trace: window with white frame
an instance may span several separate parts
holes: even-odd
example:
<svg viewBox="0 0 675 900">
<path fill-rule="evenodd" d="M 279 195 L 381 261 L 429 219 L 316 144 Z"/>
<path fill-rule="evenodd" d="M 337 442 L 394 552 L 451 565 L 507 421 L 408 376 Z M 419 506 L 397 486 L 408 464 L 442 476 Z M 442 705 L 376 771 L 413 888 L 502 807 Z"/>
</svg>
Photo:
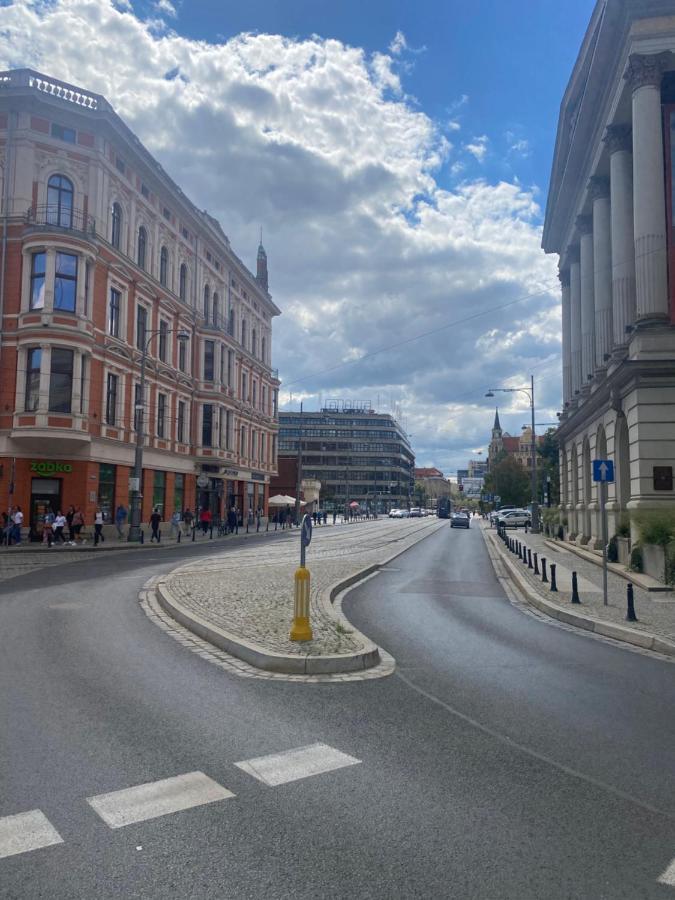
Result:
<svg viewBox="0 0 675 900">
<path fill-rule="evenodd" d="M 163 393 L 158 393 L 157 412 L 157 435 L 160 439 L 165 437 L 166 413 L 167 399 L 167 395 Z"/>
<path fill-rule="evenodd" d="M 73 377 L 74 351 L 65 348 L 51 347 L 51 361 L 48 411 L 71 414 Z"/>
<path fill-rule="evenodd" d="M 161 362 L 167 362 L 168 358 L 168 346 L 169 324 L 166 320 L 160 320 L 159 326 L 158 347 L 158 356 Z"/>
<path fill-rule="evenodd" d="M 146 269 L 147 243 L 147 230 L 142 224 L 138 229 L 137 252 L 137 263 L 140 269 Z"/>
<path fill-rule="evenodd" d="M 159 279 L 162 286 L 168 286 L 169 256 L 167 248 L 163 245 L 160 252 L 160 264 Z"/>
<path fill-rule="evenodd" d="M 182 263 L 180 267 L 179 274 L 179 296 L 182 301 L 186 303 L 187 295 L 187 267 L 185 263 Z"/>
<path fill-rule="evenodd" d="M 56 262 L 54 288 L 54 310 L 76 312 L 77 277 L 78 271 L 78 258 L 75 254 L 56 251 Z"/>
<path fill-rule="evenodd" d="M 45 296 L 46 256 L 44 251 L 32 253 L 31 262 L 30 290 L 29 301 L 29 309 L 44 309 Z"/>
<path fill-rule="evenodd" d="M 147 337 L 148 310 L 142 303 L 137 303 L 136 314 L 136 348 L 142 351 L 146 348 Z"/>
<path fill-rule="evenodd" d="M 240 431 L 240 456 L 245 458 L 246 446 L 246 430 L 244 425 L 242 425 Z"/>
<path fill-rule="evenodd" d="M 215 346 L 214 341 L 204 340 L 204 347 L 203 372 L 203 381 L 214 381 L 215 357 Z"/>
<path fill-rule="evenodd" d="M 110 292 L 108 310 L 108 333 L 112 336 L 119 338 L 120 334 L 121 310 L 121 292 L 115 288 L 111 288 Z"/>
<path fill-rule="evenodd" d="M 181 372 L 186 373 L 187 368 L 188 351 L 187 353 L 188 344 L 188 340 L 178 340 L 178 367 Z"/>
<path fill-rule="evenodd" d="M 112 373 L 107 373 L 106 392 L 105 419 L 107 425 L 112 426 L 117 426 L 119 376 Z"/>
<path fill-rule="evenodd" d="M 111 243 L 115 248 L 120 249 L 121 243 L 122 219 L 122 210 L 120 204 L 116 202 L 114 202 L 111 209 Z"/>
<path fill-rule="evenodd" d="M 42 353 L 41 347 L 33 347 L 26 350 L 26 376 L 24 406 L 25 412 L 33 412 L 37 410 L 39 406 L 40 376 Z"/>
<path fill-rule="evenodd" d="M 47 189 L 47 223 L 71 229 L 73 225 L 73 205 L 74 191 L 72 182 L 66 177 L 56 173 L 49 178 Z"/>
<path fill-rule="evenodd" d="M 183 443 L 185 442 L 186 410 L 186 402 L 180 399 L 177 404 L 177 421 L 176 438 L 178 442 Z"/>
</svg>

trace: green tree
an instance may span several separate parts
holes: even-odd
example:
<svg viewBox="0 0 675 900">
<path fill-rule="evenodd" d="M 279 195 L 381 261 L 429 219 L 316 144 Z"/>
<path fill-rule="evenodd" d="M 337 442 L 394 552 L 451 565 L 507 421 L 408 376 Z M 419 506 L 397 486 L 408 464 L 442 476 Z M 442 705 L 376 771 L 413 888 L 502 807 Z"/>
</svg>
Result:
<svg viewBox="0 0 675 900">
<path fill-rule="evenodd" d="M 531 485 L 529 472 L 513 457 L 507 456 L 499 462 L 493 465 L 485 480 L 485 489 L 489 492 L 500 496 L 499 505 L 507 505 L 524 506 L 531 498 Z"/>
<path fill-rule="evenodd" d="M 426 488 L 423 482 L 417 481 L 414 488 L 414 495 L 418 506 L 426 509 L 427 492 Z"/>
<path fill-rule="evenodd" d="M 560 498 L 559 447 L 556 429 L 548 429 L 544 435 L 543 439 L 537 448 L 538 486 L 538 500 L 544 499 L 545 503 L 547 477 L 550 478 L 550 498 L 551 506 L 558 506 Z"/>
</svg>

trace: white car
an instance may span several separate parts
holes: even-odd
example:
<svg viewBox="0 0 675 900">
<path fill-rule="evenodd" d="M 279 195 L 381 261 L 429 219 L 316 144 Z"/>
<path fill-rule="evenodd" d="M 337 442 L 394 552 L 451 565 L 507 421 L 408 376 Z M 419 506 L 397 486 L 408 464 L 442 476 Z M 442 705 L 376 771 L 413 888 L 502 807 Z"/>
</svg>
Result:
<svg viewBox="0 0 675 900">
<path fill-rule="evenodd" d="M 393 518 L 397 518 L 402 516 L 399 515 L 401 511 L 397 508 L 393 508 L 388 512 L 388 517 Z"/>
<path fill-rule="evenodd" d="M 525 509 L 512 509 L 499 514 L 497 518 L 497 523 L 508 527 L 529 526 L 531 525 L 531 515 L 529 511 Z"/>
</svg>

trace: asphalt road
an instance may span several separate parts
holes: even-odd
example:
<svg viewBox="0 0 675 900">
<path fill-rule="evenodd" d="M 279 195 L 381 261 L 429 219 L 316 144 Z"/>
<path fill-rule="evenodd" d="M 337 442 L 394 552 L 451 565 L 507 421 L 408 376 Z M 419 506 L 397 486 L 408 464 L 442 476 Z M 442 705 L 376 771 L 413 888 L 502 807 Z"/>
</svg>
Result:
<svg viewBox="0 0 675 900">
<path fill-rule="evenodd" d="M 446 526 L 352 591 L 343 608 L 355 624 L 397 658 L 397 674 L 381 680 L 339 684 L 297 684 L 243 679 L 222 671 L 166 636 L 139 609 L 137 592 L 147 577 L 177 564 L 165 554 L 112 554 L 7 581 L 0 586 L 0 817 L 40 809 L 64 842 L 0 859 L 0 898 L 360 898 L 671 898 L 675 888 L 656 882 L 675 856 L 675 666 L 539 621 L 511 605 L 495 577 L 479 529 L 453 530 Z M 112 829 L 97 815 L 85 798 L 197 771 L 234 793 L 235 797 Z M 270 788 L 234 763 L 320 742 L 358 759 L 360 763 Z"/>
</svg>

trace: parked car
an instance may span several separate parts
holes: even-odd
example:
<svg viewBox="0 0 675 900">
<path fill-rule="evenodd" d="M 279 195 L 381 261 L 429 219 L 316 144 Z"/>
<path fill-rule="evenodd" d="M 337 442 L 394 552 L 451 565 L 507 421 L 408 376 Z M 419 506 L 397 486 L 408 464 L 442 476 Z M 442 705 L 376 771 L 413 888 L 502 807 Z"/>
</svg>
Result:
<svg viewBox="0 0 675 900">
<path fill-rule="evenodd" d="M 460 512 L 453 512 L 451 515 L 451 527 L 463 527 L 470 528 L 470 518 L 468 514 L 464 512 L 458 511 Z"/>
<path fill-rule="evenodd" d="M 388 517 L 393 518 L 401 517 L 398 515 L 401 511 L 396 508 L 392 508 L 388 513 Z"/>
<path fill-rule="evenodd" d="M 531 515 L 529 511 L 525 509 L 513 509 L 500 514 L 497 519 L 497 523 L 506 527 L 531 526 Z"/>
<path fill-rule="evenodd" d="M 508 511 L 513 510 L 518 508 L 511 505 L 505 505 L 494 510 L 489 514 L 490 522 L 494 524 L 500 515 Z"/>
<path fill-rule="evenodd" d="M 410 516 L 411 518 L 416 517 L 422 517 L 423 515 L 422 509 L 418 507 L 414 507 L 410 509 Z"/>
</svg>

